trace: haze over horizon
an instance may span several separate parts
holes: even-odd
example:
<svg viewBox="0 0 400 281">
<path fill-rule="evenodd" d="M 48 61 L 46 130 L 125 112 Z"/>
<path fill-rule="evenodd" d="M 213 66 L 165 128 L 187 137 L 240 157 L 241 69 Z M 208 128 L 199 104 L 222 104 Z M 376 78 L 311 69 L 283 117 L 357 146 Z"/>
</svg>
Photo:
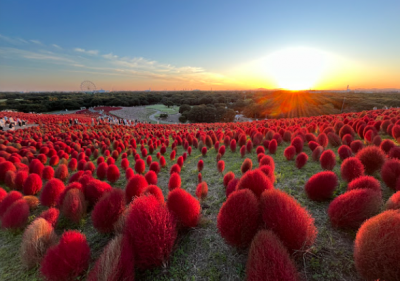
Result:
<svg viewBox="0 0 400 281">
<path fill-rule="evenodd" d="M 400 36 L 399 1 L 337 1 L 329 3 L 318 1 L 272 1 L 254 1 L 247 3 L 240 1 L 149 1 L 138 3 L 130 1 L 10 1 L 0 0 L 0 91 L 78 91 L 82 80 L 92 80 L 97 87 L 107 90 L 179 90 L 183 89 L 218 90 L 228 90 L 262 88 L 309 89 L 345 89 L 348 84 L 353 88 L 400 88 Z"/>
</svg>

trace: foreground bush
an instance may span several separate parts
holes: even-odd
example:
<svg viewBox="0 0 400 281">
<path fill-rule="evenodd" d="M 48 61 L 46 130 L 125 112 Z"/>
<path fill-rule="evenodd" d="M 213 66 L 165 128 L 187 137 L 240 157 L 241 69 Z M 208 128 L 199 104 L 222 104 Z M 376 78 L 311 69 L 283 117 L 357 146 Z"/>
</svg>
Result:
<svg viewBox="0 0 400 281">
<path fill-rule="evenodd" d="M 125 230 L 132 244 L 135 256 L 136 266 L 141 269 L 147 269 L 160 266 L 167 261 L 168 261 L 171 253 L 177 236 L 176 227 L 176 222 L 173 216 L 163 204 L 162 206 L 154 196 L 141 196 L 133 201 L 126 221 Z"/>
<path fill-rule="evenodd" d="M 362 163 L 358 158 L 354 157 L 350 157 L 346 159 L 342 162 L 341 169 L 341 176 L 344 181 L 349 182 L 363 175 L 364 175 L 364 167 Z"/>
<path fill-rule="evenodd" d="M 30 214 L 30 211 L 29 206 L 25 199 L 20 199 L 12 203 L 12 204 L 3 215 L 1 224 L 3 228 L 16 230 L 24 227 L 28 221 L 28 218 Z"/>
<path fill-rule="evenodd" d="M 227 243 L 236 247 L 246 247 L 250 244 L 260 225 L 261 220 L 260 215 L 259 203 L 257 198 L 251 190 L 246 189 L 233 192 L 223 204 L 219 212 L 217 219 L 217 226 L 220 233 Z"/>
<path fill-rule="evenodd" d="M 119 234 L 109 242 L 98 259 L 95 265 L 91 271 L 88 278 L 89 281 L 123 281 L 134 280 L 134 255 L 128 237 L 124 235 Z"/>
<path fill-rule="evenodd" d="M 46 252 L 48 248 L 56 244 L 57 242 L 57 237 L 51 224 L 43 218 L 38 218 L 29 225 L 24 232 L 22 239 L 21 247 L 20 251 L 22 264 L 29 269 L 39 265 Z"/>
<path fill-rule="evenodd" d="M 335 198 L 328 207 L 328 214 L 332 224 L 334 227 L 348 229 L 357 229 L 367 219 L 379 213 L 382 202 L 382 198 L 381 193 L 371 189 L 362 188 L 364 189 L 357 189 L 349 191 Z"/>
<path fill-rule="evenodd" d="M 178 188 L 176 188 L 169 193 L 168 196 L 167 206 L 170 211 L 177 219 L 180 224 L 184 227 L 190 228 L 191 227 L 196 227 L 198 223 L 200 216 L 201 209 L 199 201 L 188 192 L 185 190 Z"/>
<path fill-rule="evenodd" d="M 272 231 L 266 230 L 260 230 L 256 235 L 253 240 L 250 247 L 246 268 L 246 281 L 257 281 L 261 280 L 266 281 L 275 281 L 279 280 L 292 281 L 299 280 L 298 274 L 294 263 L 291 259 L 288 251 L 276 235 Z"/>
<path fill-rule="evenodd" d="M 273 189 L 273 185 L 269 179 L 263 172 L 258 169 L 247 172 L 243 175 L 238 184 L 237 187 L 238 190 L 244 189 L 248 189 L 252 191 L 257 197 L 260 197 L 262 192 L 265 190 L 269 189 Z"/>
<path fill-rule="evenodd" d="M 86 204 L 84 195 L 81 190 L 74 188 L 73 189 L 69 189 L 66 193 L 61 207 L 62 214 L 68 219 L 73 222 L 77 224 L 79 223 L 86 213 L 87 206 Z"/>
<path fill-rule="evenodd" d="M 283 243 L 291 253 L 295 251 L 302 251 L 308 249 L 315 241 L 317 234 L 317 230 L 314 224 L 314 220 L 311 216 L 295 199 L 284 192 L 276 189 L 271 189 L 263 192 L 260 199 L 261 203 L 261 209 L 262 219 L 266 228 L 274 231 Z"/>
<path fill-rule="evenodd" d="M 60 195 L 61 195 L 65 188 L 64 184 L 60 179 L 54 178 L 50 180 L 49 180 L 43 188 L 43 189 L 40 195 L 40 200 L 41 204 L 45 206 L 52 207 L 56 205 L 58 203 Z"/>
<path fill-rule="evenodd" d="M 365 170 L 366 173 L 370 175 L 374 173 L 376 171 L 380 170 L 386 159 L 386 156 L 384 152 L 379 148 L 375 146 L 369 146 L 362 149 L 357 153 L 356 157 L 361 161 L 364 166 Z"/>
<path fill-rule="evenodd" d="M 85 236 L 85 235 L 77 231 L 72 230 L 64 232 L 58 244 L 50 248 L 47 252 L 41 264 L 40 270 L 47 280 L 54 281 L 74 280 L 83 273 L 88 268 L 90 256 L 90 249 Z"/>
<path fill-rule="evenodd" d="M 91 215 L 93 226 L 101 233 L 108 233 L 113 231 L 114 225 L 118 220 L 120 216 L 123 212 L 125 208 L 125 201 L 124 194 L 123 190 L 119 189 L 112 189 L 111 191 L 103 195 L 100 200 L 96 204 Z"/>
<path fill-rule="evenodd" d="M 358 272 L 365 280 L 400 280 L 400 269 L 399 265 L 400 257 L 400 251 L 398 250 L 400 247 L 400 214 L 398 211 L 390 210 L 382 213 L 364 222 L 358 231 L 355 239 L 354 254 L 355 265 Z"/>
<path fill-rule="evenodd" d="M 324 171 L 318 173 L 314 175 L 309 179 L 305 185 L 305 190 L 308 197 L 312 200 L 317 201 L 321 201 L 328 200 L 332 197 L 335 190 L 338 184 L 338 179 L 335 173 L 330 171 Z"/>
</svg>

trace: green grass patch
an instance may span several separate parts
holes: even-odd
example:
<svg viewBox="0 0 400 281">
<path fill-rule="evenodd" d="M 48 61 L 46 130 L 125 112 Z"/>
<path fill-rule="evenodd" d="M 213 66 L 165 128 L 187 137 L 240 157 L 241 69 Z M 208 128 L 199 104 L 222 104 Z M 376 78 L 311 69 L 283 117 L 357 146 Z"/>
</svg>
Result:
<svg viewBox="0 0 400 281">
<path fill-rule="evenodd" d="M 146 109 L 152 109 L 160 111 L 166 113 L 171 114 L 175 114 L 179 113 L 179 107 L 177 106 L 170 106 L 169 108 L 166 106 L 162 104 L 158 104 L 156 105 L 152 105 L 146 106 Z"/>
</svg>

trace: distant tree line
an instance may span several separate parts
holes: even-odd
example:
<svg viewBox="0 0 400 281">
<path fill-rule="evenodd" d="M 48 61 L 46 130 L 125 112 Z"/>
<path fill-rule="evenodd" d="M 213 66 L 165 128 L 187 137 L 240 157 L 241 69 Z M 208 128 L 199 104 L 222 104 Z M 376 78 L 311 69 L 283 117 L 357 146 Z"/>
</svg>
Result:
<svg viewBox="0 0 400 281">
<path fill-rule="evenodd" d="M 25 112 L 46 112 L 64 110 L 74 110 L 102 105 L 107 106 L 143 106 L 157 104 L 163 104 L 167 106 L 180 106 L 181 122 L 226 122 L 234 120 L 235 114 L 242 114 L 246 117 L 259 119 L 268 118 L 297 117 L 340 113 L 343 105 L 343 112 L 369 110 L 375 107 L 380 108 L 387 106 L 400 107 L 400 93 L 375 93 L 319 92 L 308 91 L 300 92 L 295 92 L 279 90 L 273 91 L 257 90 L 259 91 L 185 91 L 163 92 L 116 92 L 89 94 L 80 92 L 64 93 L 55 92 L 35 93 L 26 93 L 4 92 L 0 93 L 0 110 L 9 109 Z"/>
</svg>

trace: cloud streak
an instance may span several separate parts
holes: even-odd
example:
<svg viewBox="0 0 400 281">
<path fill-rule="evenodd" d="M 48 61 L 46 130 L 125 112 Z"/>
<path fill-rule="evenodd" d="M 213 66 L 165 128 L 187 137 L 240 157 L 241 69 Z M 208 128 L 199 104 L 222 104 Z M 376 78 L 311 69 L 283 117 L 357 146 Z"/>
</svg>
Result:
<svg viewBox="0 0 400 281">
<path fill-rule="evenodd" d="M 83 53 L 91 55 L 98 55 L 99 53 L 99 51 L 97 50 L 87 50 L 80 48 L 75 48 L 74 51 L 76 52 Z"/>
</svg>

